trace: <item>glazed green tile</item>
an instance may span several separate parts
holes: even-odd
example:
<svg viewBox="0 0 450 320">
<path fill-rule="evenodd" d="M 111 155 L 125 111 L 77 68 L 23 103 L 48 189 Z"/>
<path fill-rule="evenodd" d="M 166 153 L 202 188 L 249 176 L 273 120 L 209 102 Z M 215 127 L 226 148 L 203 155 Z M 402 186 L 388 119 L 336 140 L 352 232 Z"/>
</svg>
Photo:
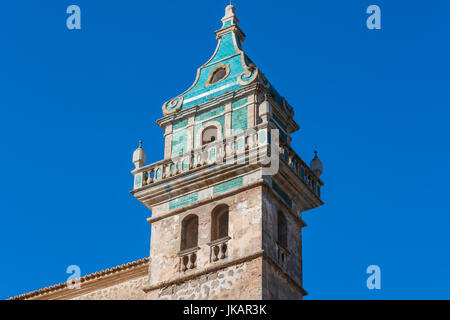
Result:
<svg viewBox="0 0 450 320">
<path fill-rule="evenodd" d="M 188 125 L 188 121 L 186 118 L 186 120 L 178 122 L 173 126 L 173 130 L 176 130 L 181 129 L 187 126 Z"/>
<path fill-rule="evenodd" d="M 243 177 L 239 177 L 239 178 L 232 180 L 226 182 L 215 186 L 214 185 L 213 192 L 214 195 L 223 193 L 240 187 L 243 186 Z"/>
<path fill-rule="evenodd" d="M 247 130 L 248 126 L 248 109 L 249 108 L 245 107 L 232 112 L 232 134 L 234 135 L 243 131 Z"/>
<path fill-rule="evenodd" d="M 172 156 L 176 156 L 184 153 L 187 152 L 188 140 L 188 130 L 184 130 L 180 131 L 173 134 L 172 139 Z"/>
<path fill-rule="evenodd" d="M 195 120 L 196 122 L 203 121 L 210 118 L 214 117 L 225 112 L 225 108 L 224 106 L 220 106 L 222 107 L 217 108 L 205 113 L 196 116 Z"/>
<path fill-rule="evenodd" d="M 233 110 L 238 108 L 248 103 L 248 99 L 247 97 L 242 99 L 241 99 L 232 103 L 232 108 Z"/>
<path fill-rule="evenodd" d="M 169 208 L 170 210 L 174 210 L 193 203 L 197 201 L 198 201 L 198 193 L 196 192 L 191 194 L 172 200 L 169 204 Z"/>
</svg>

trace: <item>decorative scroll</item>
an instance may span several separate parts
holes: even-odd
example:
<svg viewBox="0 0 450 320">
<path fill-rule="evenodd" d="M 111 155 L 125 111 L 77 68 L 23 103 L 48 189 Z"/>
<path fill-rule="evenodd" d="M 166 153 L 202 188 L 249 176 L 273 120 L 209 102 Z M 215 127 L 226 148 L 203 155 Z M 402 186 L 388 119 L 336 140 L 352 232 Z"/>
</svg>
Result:
<svg viewBox="0 0 450 320">
<path fill-rule="evenodd" d="M 184 97 L 180 96 L 167 102 L 163 105 L 163 113 L 165 116 L 168 115 L 175 113 L 181 110 L 182 104 L 183 106 Z"/>
<path fill-rule="evenodd" d="M 255 70 L 251 70 L 249 69 L 243 73 L 239 75 L 237 80 L 240 85 L 245 86 L 250 84 L 254 82 L 258 77 L 259 73 L 259 69 L 257 68 L 253 69 Z"/>
</svg>

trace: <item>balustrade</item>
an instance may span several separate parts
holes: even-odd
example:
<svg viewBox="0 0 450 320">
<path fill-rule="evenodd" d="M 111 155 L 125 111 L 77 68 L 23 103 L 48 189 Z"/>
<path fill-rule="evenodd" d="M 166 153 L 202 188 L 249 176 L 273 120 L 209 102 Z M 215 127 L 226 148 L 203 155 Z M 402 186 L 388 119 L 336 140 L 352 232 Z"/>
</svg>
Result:
<svg viewBox="0 0 450 320">
<path fill-rule="evenodd" d="M 203 146 L 185 154 L 168 159 L 132 171 L 135 176 L 135 189 L 137 189 L 202 167 L 214 164 L 227 164 L 242 163 L 250 159 L 261 161 L 262 157 L 270 158 L 271 149 L 267 148 L 270 144 L 269 138 L 267 134 L 267 128 L 257 131 L 252 129 L 244 131 L 234 136 Z M 295 152 L 289 145 L 282 143 L 279 147 L 280 159 L 286 163 L 305 183 L 319 198 L 321 195 L 321 188 L 322 182 L 312 171 L 309 167 Z"/>
</svg>

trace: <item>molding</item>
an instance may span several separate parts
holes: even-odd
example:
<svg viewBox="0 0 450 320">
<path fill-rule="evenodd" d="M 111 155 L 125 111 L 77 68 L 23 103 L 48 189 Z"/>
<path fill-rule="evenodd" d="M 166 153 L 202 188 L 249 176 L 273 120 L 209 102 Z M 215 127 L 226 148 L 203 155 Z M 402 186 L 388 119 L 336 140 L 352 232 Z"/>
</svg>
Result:
<svg viewBox="0 0 450 320">
<path fill-rule="evenodd" d="M 258 87 L 261 85 L 258 83 L 254 83 L 236 91 L 228 92 L 219 97 L 210 100 L 202 104 L 183 110 L 182 110 L 175 114 L 166 115 L 162 118 L 156 121 L 159 126 L 164 129 L 168 125 L 173 121 L 179 121 L 192 115 L 205 112 L 216 107 L 220 104 L 224 104 L 240 97 L 249 93 L 257 93 Z"/>
<path fill-rule="evenodd" d="M 285 279 L 293 285 L 301 292 L 303 296 L 307 296 L 308 292 L 299 284 L 286 273 L 274 262 L 272 258 L 267 255 L 264 250 L 261 250 L 256 253 L 232 260 L 232 261 L 215 264 L 214 266 L 208 267 L 193 274 L 181 276 L 173 280 L 159 282 L 155 284 L 146 286 L 142 290 L 147 293 L 151 291 L 176 285 L 180 284 L 187 281 L 192 280 L 204 275 L 215 272 L 230 267 L 260 258 L 267 261 L 279 271 Z"/>
<path fill-rule="evenodd" d="M 237 36 L 239 37 L 241 42 L 244 42 L 246 37 L 245 33 L 243 32 L 237 24 L 234 24 L 227 27 L 219 29 L 220 30 L 215 31 L 217 40 L 221 40 L 223 36 L 229 33 L 233 33 L 233 37 Z M 237 49 L 239 49 L 236 43 L 235 45 Z M 236 17 L 237 22 L 239 21 Z"/>
<path fill-rule="evenodd" d="M 147 222 L 151 223 L 151 224 L 164 219 L 174 216 L 183 212 L 189 210 L 202 206 L 206 204 L 226 198 L 253 188 L 261 186 L 264 184 L 264 180 L 259 180 L 255 182 L 223 193 L 222 194 L 214 195 L 210 198 L 202 200 L 196 202 L 178 209 L 172 211 L 163 215 L 156 217 L 151 217 L 147 219 Z"/>
<path fill-rule="evenodd" d="M 232 238 L 230 236 L 226 236 L 226 237 L 212 241 L 206 244 L 210 247 L 218 245 L 224 243 L 229 242 Z"/>
<path fill-rule="evenodd" d="M 161 216 L 148 218 L 147 221 L 151 224 L 159 221 L 176 215 L 184 212 L 204 205 L 212 202 L 219 201 L 223 199 L 248 190 L 257 187 L 261 186 L 269 191 L 279 202 L 285 209 L 294 219 L 300 223 L 301 227 L 306 227 L 307 225 L 303 220 L 303 219 L 296 214 L 293 209 L 288 206 L 284 201 L 267 183 L 263 178 L 257 181 L 252 183 L 214 196 L 208 199 L 198 201 L 189 205 L 174 210 Z"/>
<path fill-rule="evenodd" d="M 193 247 L 195 248 L 190 248 L 179 252 L 176 254 L 180 257 L 194 253 L 198 252 L 201 248 L 199 247 Z"/>
<path fill-rule="evenodd" d="M 144 292 L 147 292 L 181 283 L 194 279 L 206 274 L 212 273 L 225 268 L 239 264 L 247 262 L 251 260 L 254 260 L 263 256 L 265 251 L 259 251 L 259 252 L 239 258 L 233 260 L 228 262 L 219 263 L 212 266 L 206 268 L 198 272 L 189 275 L 181 276 L 173 280 L 160 282 L 153 285 L 148 285 L 143 288 Z"/>
</svg>

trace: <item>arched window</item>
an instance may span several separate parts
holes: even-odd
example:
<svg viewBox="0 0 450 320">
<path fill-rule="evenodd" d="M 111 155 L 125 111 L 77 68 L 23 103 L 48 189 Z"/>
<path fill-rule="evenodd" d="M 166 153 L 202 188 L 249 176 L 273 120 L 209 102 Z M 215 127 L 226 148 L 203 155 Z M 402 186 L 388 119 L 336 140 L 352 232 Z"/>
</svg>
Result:
<svg viewBox="0 0 450 320">
<path fill-rule="evenodd" d="M 198 216 L 194 215 L 190 215 L 184 219 L 182 223 L 181 242 L 181 251 L 186 251 L 184 250 L 192 249 L 198 247 Z"/>
<path fill-rule="evenodd" d="M 228 225 L 229 227 L 229 208 L 225 205 L 221 205 L 214 210 L 212 214 L 211 235 L 211 241 L 219 240 L 227 237 L 229 230 Z"/>
<path fill-rule="evenodd" d="M 287 223 L 286 219 L 283 213 L 279 212 L 278 213 L 278 224 L 277 222 L 278 228 L 278 241 L 279 245 L 285 249 L 287 249 L 288 243 L 287 234 L 288 236 Z"/>
<path fill-rule="evenodd" d="M 202 136 L 202 145 L 206 145 L 215 141 L 217 141 L 218 137 L 218 135 L 217 128 L 214 126 L 210 126 L 203 131 Z"/>
</svg>

